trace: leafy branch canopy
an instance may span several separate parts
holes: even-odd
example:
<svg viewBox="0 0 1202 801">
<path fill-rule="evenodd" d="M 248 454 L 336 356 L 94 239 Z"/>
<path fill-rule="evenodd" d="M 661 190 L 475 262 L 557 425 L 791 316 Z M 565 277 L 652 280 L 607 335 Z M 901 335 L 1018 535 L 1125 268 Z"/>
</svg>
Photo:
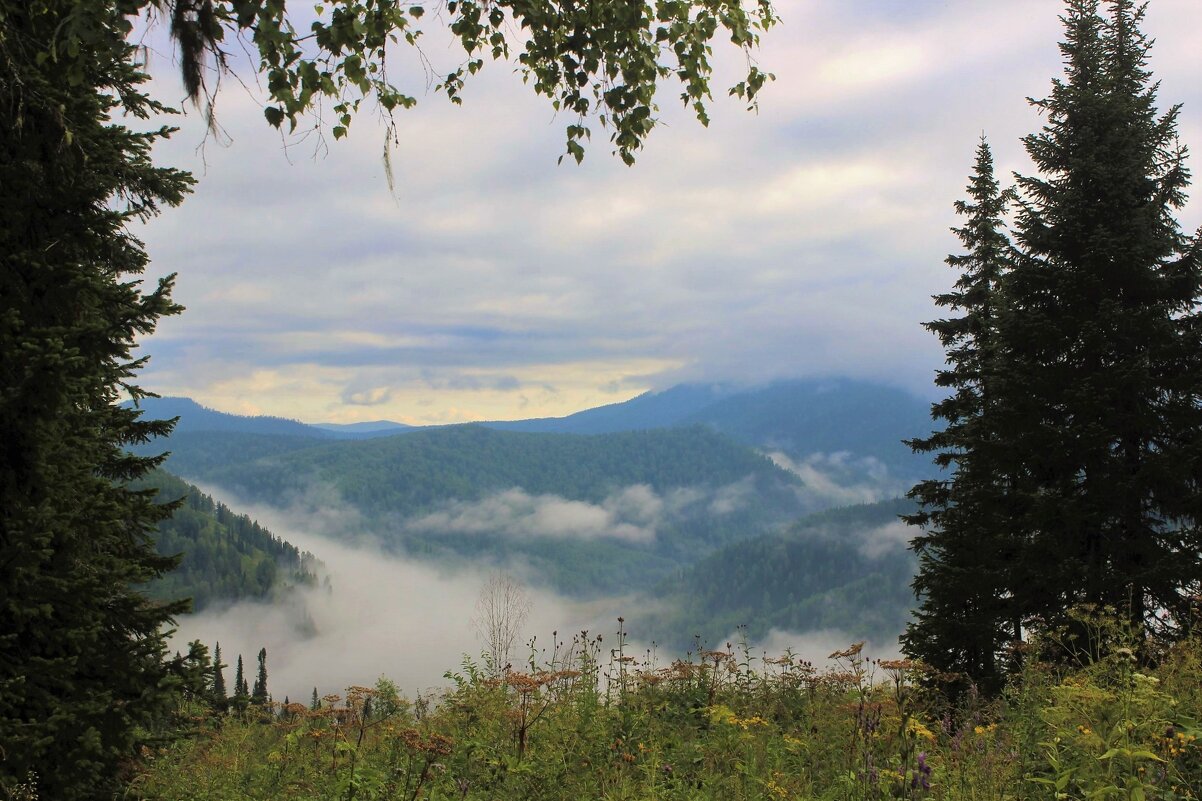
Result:
<svg viewBox="0 0 1202 801">
<path fill-rule="evenodd" d="M 39 58 L 74 59 L 93 46 L 115 11 L 131 37 L 137 16 L 165 17 L 179 49 L 185 87 L 191 99 L 211 98 L 205 76 L 229 69 L 232 43 L 241 42 L 257 63 L 266 85 L 264 115 L 272 126 L 295 131 L 302 118 L 330 102 L 334 115 L 331 134 L 342 139 L 364 100 L 373 99 L 389 123 L 389 137 L 395 142 L 394 112 L 417 103 L 389 74 L 388 61 L 403 45 L 419 50 L 423 24 L 432 17 L 446 25 L 466 56 L 450 73 L 436 77 L 435 90 L 459 104 L 466 81 L 483 67 L 486 60 L 516 62 L 516 72 L 557 110 L 571 116 L 566 128 L 566 154 L 580 162 L 594 123 L 609 131 L 614 152 L 630 165 L 656 122 L 658 89 L 674 77 L 680 86 L 680 97 L 703 125 L 708 123 L 714 38 L 724 36 L 745 54 L 747 73 L 727 92 L 755 108 L 759 91 L 773 76 L 759 68 L 752 57 L 761 33 L 778 21 L 769 0 L 598 0 L 439 0 L 435 3 L 394 0 L 318 0 L 303 22 L 284 0 L 73 0 L 73 12 L 64 16 L 56 39 Z M 34 16 L 38 7 L 61 14 L 62 0 L 30 0 Z"/>
</svg>

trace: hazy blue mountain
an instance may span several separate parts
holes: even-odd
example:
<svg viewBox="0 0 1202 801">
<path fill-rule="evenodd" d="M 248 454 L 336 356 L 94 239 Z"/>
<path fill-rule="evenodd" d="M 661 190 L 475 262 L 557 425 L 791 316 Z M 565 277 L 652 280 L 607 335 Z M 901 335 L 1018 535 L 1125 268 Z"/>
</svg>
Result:
<svg viewBox="0 0 1202 801">
<path fill-rule="evenodd" d="M 856 456 L 872 456 L 889 466 L 910 471 L 929 462 L 928 457 L 915 457 L 902 440 L 929 433 L 931 426 L 929 403 L 902 390 L 874 383 L 839 379 L 780 382 L 754 391 L 732 394 L 682 418 L 680 424 L 707 424 L 743 443 L 766 449 L 778 449 L 795 458 L 805 458 L 815 453 L 828 454 L 848 452 Z"/>
<path fill-rule="evenodd" d="M 600 433 L 703 424 L 753 448 L 785 454 L 794 461 L 820 471 L 824 477 L 839 485 L 862 487 L 866 493 L 877 486 L 876 498 L 899 493 L 931 470 L 929 458 L 915 455 L 901 441 L 931 432 L 928 402 L 904 391 L 881 384 L 847 379 L 809 379 L 782 381 L 752 389 L 723 385 L 680 385 L 658 393 L 646 393 L 626 402 L 586 410 L 567 417 L 484 423 L 489 427 L 507 430 Z"/>
<path fill-rule="evenodd" d="M 211 409 L 185 397 L 144 398 L 139 404 L 146 417 L 156 419 L 179 418 L 171 440 L 178 435 L 197 432 L 220 432 L 226 434 L 243 434 L 294 437 L 320 440 L 357 439 L 391 435 L 410 429 L 403 424 L 386 421 L 346 424 L 306 424 L 295 420 L 272 416 L 249 416 L 232 414 Z"/>
<path fill-rule="evenodd" d="M 175 428 L 175 434 L 191 432 L 217 432 L 291 436 L 315 439 L 333 439 L 333 433 L 294 420 L 271 416 L 247 416 L 231 414 L 211 409 L 185 397 L 144 398 L 138 405 L 143 410 L 145 418 L 158 419 L 179 418 Z"/>
<path fill-rule="evenodd" d="M 409 425 L 386 420 L 377 420 L 345 424 L 329 423 L 316 423 L 311 426 L 338 434 L 381 436 L 404 432 L 415 428 Z"/>
<path fill-rule="evenodd" d="M 802 518 L 786 530 L 726 545 L 660 585 L 654 593 L 660 612 L 635 620 L 634 634 L 666 643 L 685 646 L 695 634 L 712 644 L 722 642 L 742 625 L 749 639 L 761 639 L 775 628 L 792 632 L 839 631 L 851 639 L 870 639 L 879 645 L 892 644 L 908 620 L 915 601 L 910 587 L 916 564 L 906 544 L 915 533 L 897 518 L 915 507 L 911 501 L 898 499 L 830 510 Z"/>
<path fill-rule="evenodd" d="M 690 417 L 729 395 L 733 391 L 720 385 L 698 385 L 682 384 L 660 392 L 648 392 L 624 402 L 601 406 L 558 418 L 538 418 L 514 421 L 498 421 L 482 423 L 488 427 L 504 430 L 585 434 L 597 434 L 680 426 Z"/>
</svg>

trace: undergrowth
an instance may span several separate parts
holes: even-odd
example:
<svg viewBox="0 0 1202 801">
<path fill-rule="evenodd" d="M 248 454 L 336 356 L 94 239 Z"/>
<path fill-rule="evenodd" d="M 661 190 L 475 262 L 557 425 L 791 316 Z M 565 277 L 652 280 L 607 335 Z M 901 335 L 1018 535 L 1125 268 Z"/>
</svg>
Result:
<svg viewBox="0 0 1202 801">
<path fill-rule="evenodd" d="M 136 799 L 218 801 L 254 799 L 316 800 L 523 799 L 554 801 L 671 799 L 879 801 L 885 799 L 1198 801 L 1202 784 L 1202 644 L 1196 639 L 1178 643 L 1144 667 L 1127 647 L 1076 664 L 1030 661 L 1001 698 L 986 702 L 969 692 L 951 702 L 918 663 L 869 659 L 857 645 L 833 655 L 822 670 L 792 654 L 760 658 L 744 647 L 699 651 L 662 666 L 649 655 L 637 660 L 620 647 L 604 650 L 600 639 L 583 632 L 570 641 L 557 640 L 523 671 L 492 672 L 467 659 L 438 696 L 405 700 L 388 681 L 322 699 L 315 708 L 291 703 L 268 712 L 214 716 L 194 706 L 189 735 L 145 756 L 127 796 Z"/>
</svg>

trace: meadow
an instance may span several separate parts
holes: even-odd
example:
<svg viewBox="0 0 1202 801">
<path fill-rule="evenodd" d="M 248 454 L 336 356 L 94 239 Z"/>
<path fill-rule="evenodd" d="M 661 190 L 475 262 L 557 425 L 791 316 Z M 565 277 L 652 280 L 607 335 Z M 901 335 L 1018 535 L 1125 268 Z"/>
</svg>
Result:
<svg viewBox="0 0 1202 801">
<path fill-rule="evenodd" d="M 912 661 L 872 659 L 858 644 L 832 655 L 821 668 L 788 653 L 768 657 L 736 643 L 717 650 L 695 649 L 679 660 L 628 652 L 623 633 L 533 641 L 523 669 L 501 668 L 466 659 L 437 694 L 404 699 L 388 679 L 304 703 L 275 704 L 218 714 L 196 693 L 179 709 L 180 730 L 133 765 L 127 798 L 164 801 L 456 799 L 606 799 L 838 800 L 929 799 L 976 801 L 1123 799 L 1130 801 L 1194 801 L 1202 789 L 1202 638 L 1196 634 L 1160 651 L 1129 638 L 1104 615 L 1081 613 L 1075 617 L 1079 634 L 1044 634 L 1014 653 L 1015 672 L 1003 695 L 990 700 Z"/>
</svg>

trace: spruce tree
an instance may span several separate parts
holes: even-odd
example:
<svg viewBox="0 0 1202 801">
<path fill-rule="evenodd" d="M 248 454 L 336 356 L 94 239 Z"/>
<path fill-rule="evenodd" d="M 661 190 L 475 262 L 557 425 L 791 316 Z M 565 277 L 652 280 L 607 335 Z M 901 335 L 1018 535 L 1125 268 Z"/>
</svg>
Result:
<svg viewBox="0 0 1202 801">
<path fill-rule="evenodd" d="M 1018 261 L 1007 282 L 1013 319 L 1003 330 L 1021 380 L 1012 393 L 1014 434 L 1027 454 L 1032 487 L 1025 495 L 1023 530 L 1029 541 L 1023 556 L 1024 575 L 1039 578 L 1013 590 L 1024 595 L 1023 616 L 1050 624 L 1064 623 L 1066 608 L 1082 602 L 1121 609 L 1136 630 L 1171 637 L 1186 618 L 1186 595 L 1202 583 L 1200 520 L 1202 516 L 1202 405 L 1202 328 L 1196 306 L 1202 295 L 1202 263 L 1197 242 L 1183 235 L 1173 213 L 1184 203 L 1188 176 L 1176 131 L 1179 107 L 1157 112 L 1156 87 L 1146 67 L 1150 44 L 1139 30 L 1145 7 L 1126 0 L 1113 0 L 1104 16 L 1094 0 L 1072 0 L 1065 18 L 1066 80 L 1054 82 L 1051 96 L 1036 103 L 1048 121 L 1024 142 L 1038 173 L 1018 178 L 1023 201 L 1017 220 Z"/>
<path fill-rule="evenodd" d="M 258 666 L 256 679 L 254 683 L 251 695 L 251 702 L 260 706 L 264 706 L 268 703 L 269 697 L 267 689 L 266 649 L 262 648 L 258 655 Z"/>
<path fill-rule="evenodd" d="M 234 694 L 231 700 L 232 705 L 236 711 L 241 712 L 246 709 L 250 701 L 249 688 L 244 675 L 243 660 L 240 653 L 236 665 L 234 689 Z"/>
<path fill-rule="evenodd" d="M 944 424 L 936 432 L 908 443 L 916 452 L 935 453 L 935 463 L 950 475 L 918 483 L 908 495 L 921 505 L 906 521 L 923 529 L 911 544 L 918 556 L 919 570 L 913 586 L 922 606 L 902 639 L 906 652 L 943 672 L 968 676 L 988 692 L 1000 687 L 999 654 L 1006 640 L 1018 636 L 1001 624 L 1012 617 L 1002 567 L 1012 557 L 1014 547 L 1002 509 L 1009 485 L 999 464 L 1006 459 L 1006 440 L 998 428 L 997 384 L 1003 380 L 1004 356 L 999 350 L 998 326 L 1001 282 L 1012 266 L 1012 251 L 1003 219 L 1014 192 L 1001 189 L 994 173 L 993 158 L 988 143 L 982 137 L 967 190 L 968 198 L 954 204 L 966 224 L 952 229 L 965 248 L 965 253 L 949 256 L 945 262 L 960 273 L 952 291 L 935 296 L 936 304 L 960 315 L 928 322 L 925 327 L 937 335 L 946 352 L 947 367 L 937 373 L 936 384 L 950 392 L 932 407 L 932 417 Z"/>
<path fill-rule="evenodd" d="M 169 571 L 176 560 L 157 555 L 149 534 L 172 508 L 154 504 L 152 491 L 131 491 L 125 483 L 146 473 L 158 460 L 130 456 L 125 446 L 168 433 L 170 425 L 139 420 L 139 412 L 116 405 L 124 393 L 142 397 L 133 380 L 142 360 L 133 357 L 135 338 L 153 331 L 157 318 L 180 310 L 170 299 L 171 279 L 144 288 L 138 281 L 148 258 L 128 226 L 182 200 L 191 182 L 184 173 L 151 165 L 151 147 L 169 133 L 164 128 L 142 133 L 129 127 L 164 108 L 144 93 L 125 16 L 115 4 L 41 1 L 0 3 L 0 435 L 0 748 L 0 797 L 35 772 L 39 797 L 63 801 L 112 797 L 121 762 L 137 753 L 138 742 L 173 703 L 172 665 L 166 658 L 162 629 L 185 605 L 152 603 L 135 588 Z M 69 38 L 87 52 L 87 58 L 54 57 Z"/>
<path fill-rule="evenodd" d="M 215 643 L 213 662 L 213 668 L 212 705 L 215 711 L 222 712 L 228 710 L 228 695 L 223 671 L 226 666 L 221 661 L 220 643 Z"/>
<path fill-rule="evenodd" d="M 914 542 L 920 556 L 919 589 L 922 608 L 904 640 L 908 651 L 996 686 L 998 666 L 985 655 L 1004 639 L 1032 628 L 1069 625 L 1068 609 L 1083 603 L 1122 610 L 1137 633 L 1175 637 L 1188 620 L 1189 595 L 1202 585 L 1202 466 L 1202 320 L 1196 308 L 1202 296 L 1202 259 L 1198 238 L 1184 237 L 1172 214 L 1183 204 L 1189 177 L 1176 136 L 1177 106 L 1158 114 L 1155 86 L 1146 67 L 1149 43 L 1139 30 L 1144 8 L 1126 0 L 1110 1 L 1106 15 L 1095 0 L 1070 0 L 1064 20 L 1065 79 L 1054 81 L 1050 97 L 1033 103 L 1046 115 L 1046 125 L 1023 141 L 1038 173 L 1020 177 L 1014 257 L 992 292 L 992 336 L 981 371 L 974 376 L 969 352 L 944 323 L 931 324 L 948 348 L 952 396 L 935 413 L 949 422 L 945 432 L 914 443 L 954 469 L 947 482 L 925 482 L 913 490 L 924 509 L 912 519 L 926 528 Z M 966 615 L 985 632 L 972 631 L 956 615 Z"/>
</svg>

